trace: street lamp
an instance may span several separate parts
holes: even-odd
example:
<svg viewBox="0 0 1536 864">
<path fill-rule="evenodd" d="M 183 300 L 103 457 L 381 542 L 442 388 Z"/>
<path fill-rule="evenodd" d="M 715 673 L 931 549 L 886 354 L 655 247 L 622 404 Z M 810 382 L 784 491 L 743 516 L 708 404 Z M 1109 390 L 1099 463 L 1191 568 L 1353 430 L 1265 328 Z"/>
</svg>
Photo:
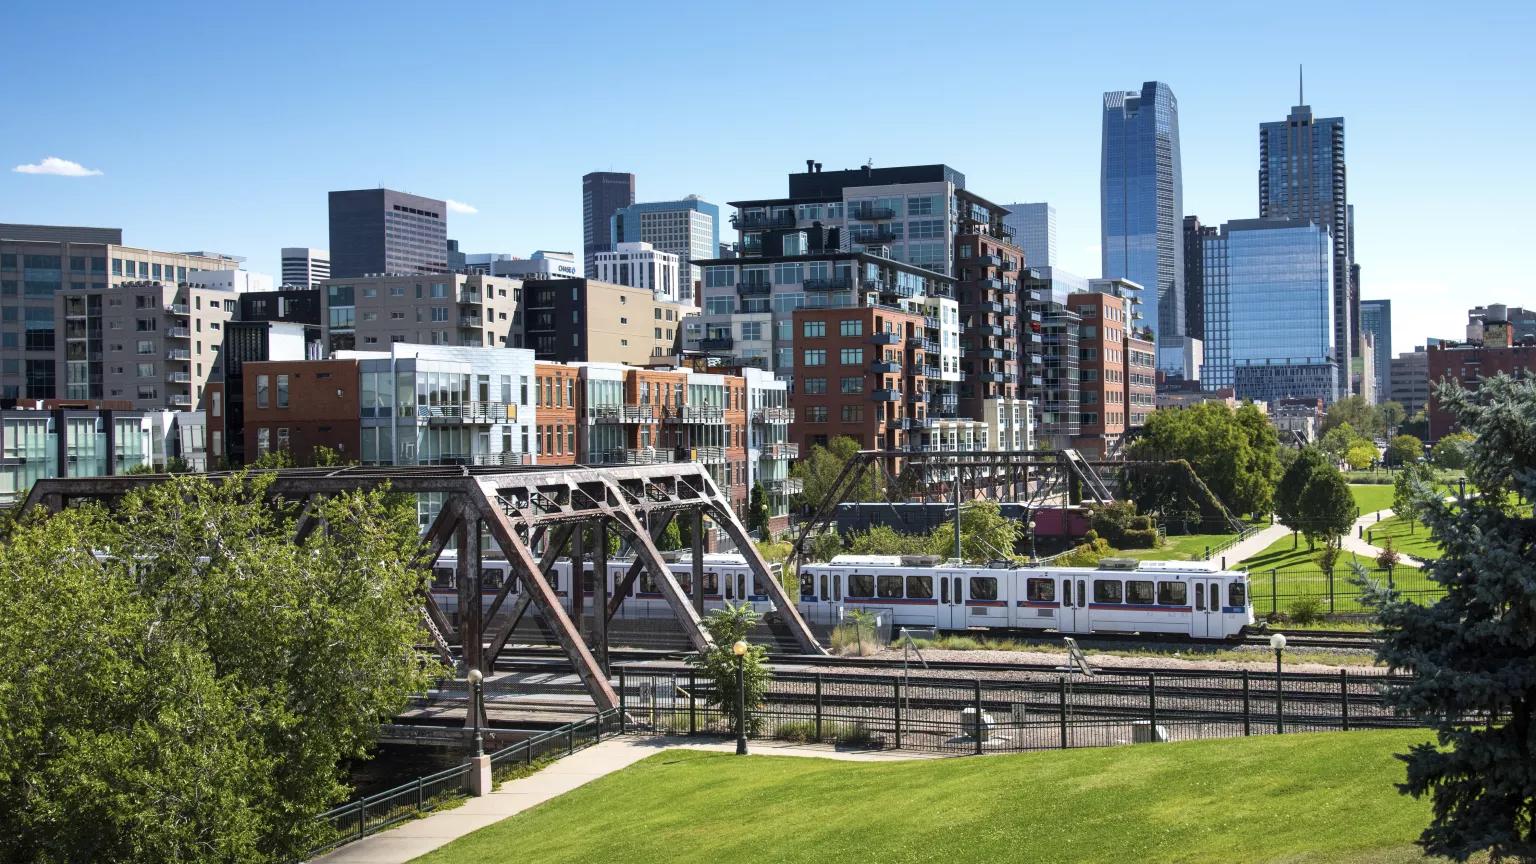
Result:
<svg viewBox="0 0 1536 864">
<path fill-rule="evenodd" d="M 481 717 L 483 710 L 483 674 L 479 668 L 472 668 L 466 676 L 471 688 L 471 702 L 470 709 L 473 713 L 474 747 L 474 757 L 484 756 L 483 741 L 481 730 Z"/>
<path fill-rule="evenodd" d="M 1032 561 L 1037 561 L 1038 559 L 1036 548 L 1036 540 L 1037 520 L 1032 515 L 1027 523 L 1030 536 L 1030 545 L 1031 554 L 1030 556 Z"/>
<path fill-rule="evenodd" d="M 749 649 L 748 643 L 743 640 L 738 640 L 732 646 L 732 652 L 736 658 L 737 722 L 738 731 L 736 745 L 736 755 L 747 755 L 745 692 L 744 659 Z"/>
<path fill-rule="evenodd" d="M 1282 656 L 1287 641 L 1285 635 L 1277 632 L 1270 637 L 1270 646 L 1275 653 L 1276 665 L 1276 728 L 1277 734 L 1283 734 L 1284 730 L 1283 713 L 1282 668 Z"/>
</svg>

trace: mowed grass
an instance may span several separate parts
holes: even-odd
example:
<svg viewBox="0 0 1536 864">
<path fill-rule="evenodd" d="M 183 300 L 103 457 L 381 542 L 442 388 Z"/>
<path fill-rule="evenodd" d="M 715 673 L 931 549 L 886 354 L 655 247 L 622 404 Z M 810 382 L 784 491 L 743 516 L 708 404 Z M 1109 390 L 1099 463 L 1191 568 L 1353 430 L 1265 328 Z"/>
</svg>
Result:
<svg viewBox="0 0 1536 864">
<path fill-rule="evenodd" d="M 1439 558 L 1443 553 L 1441 546 L 1433 540 L 1427 527 L 1413 519 L 1401 516 L 1393 516 L 1378 523 L 1367 526 L 1367 540 L 1378 547 L 1384 547 L 1389 538 L 1395 550 L 1421 560 L 1431 560 Z"/>
<path fill-rule="evenodd" d="M 748 756 L 669 750 L 416 859 L 429 864 L 723 862 L 1038 862 L 1334 862 L 1338 864 L 1393 864 L 1425 861 L 1411 844 L 1429 819 L 1429 806 L 1396 793 L 1404 768 L 1392 755 L 1431 737 L 1421 730 L 1310 734 L 891 763 L 859 763 L 795 757 Z"/>
<path fill-rule="evenodd" d="M 1114 553 L 1114 557 L 1126 557 L 1141 560 L 1199 560 L 1203 559 L 1206 548 L 1214 548 L 1234 538 L 1234 533 L 1214 534 L 1169 535 L 1164 546 L 1156 549 L 1140 549 L 1118 550 Z"/>
<path fill-rule="evenodd" d="M 1349 488 L 1361 515 L 1391 508 L 1394 495 L 1395 487 L 1390 484 L 1350 484 Z"/>
<path fill-rule="evenodd" d="M 1310 550 L 1305 538 L 1286 535 L 1259 552 L 1236 565 L 1240 569 L 1246 569 L 1255 574 L 1261 571 L 1291 567 L 1317 569 L 1317 556 L 1322 549 L 1321 544 Z M 1336 573 L 1348 572 L 1350 560 L 1357 560 L 1366 567 L 1375 567 L 1374 560 L 1345 550 L 1340 556 L 1336 565 Z"/>
</svg>

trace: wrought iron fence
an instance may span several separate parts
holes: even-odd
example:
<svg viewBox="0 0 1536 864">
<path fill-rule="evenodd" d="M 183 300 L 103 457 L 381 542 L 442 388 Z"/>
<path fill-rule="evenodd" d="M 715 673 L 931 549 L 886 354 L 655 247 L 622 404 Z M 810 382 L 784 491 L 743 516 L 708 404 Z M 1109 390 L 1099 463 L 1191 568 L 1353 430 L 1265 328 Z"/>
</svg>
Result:
<svg viewBox="0 0 1536 864">
<path fill-rule="evenodd" d="M 750 711 L 753 736 L 854 746 L 905 748 L 962 754 L 1023 751 L 1275 733 L 1408 726 L 1414 721 L 1395 715 L 1383 702 L 1381 688 L 1407 679 L 1344 672 L 1334 675 L 1159 671 L 1143 675 L 1111 674 L 1026 673 L 1016 680 L 796 673 L 779 673 L 771 680 L 765 701 Z M 714 684 L 698 674 L 619 668 L 619 684 L 626 731 L 684 735 L 728 733 L 732 728 L 729 712 L 716 705 Z"/>
<path fill-rule="evenodd" d="M 1353 568 L 1342 559 L 1330 574 L 1318 566 L 1296 566 L 1250 570 L 1249 575 L 1253 603 L 1256 614 L 1288 612 L 1300 601 L 1318 605 L 1320 611 L 1354 613 L 1368 611 L 1361 601 L 1363 590 L 1353 582 Z M 1377 567 L 1368 568 L 1367 573 L 1372 580 L 1395 589 L 1404 597 L 1419 602 L 1432 602 L 1444 595 L 1444 587 L 1431 580 L 1423 569 L 1405 566 L 1388 569 Z"/>
</svg>

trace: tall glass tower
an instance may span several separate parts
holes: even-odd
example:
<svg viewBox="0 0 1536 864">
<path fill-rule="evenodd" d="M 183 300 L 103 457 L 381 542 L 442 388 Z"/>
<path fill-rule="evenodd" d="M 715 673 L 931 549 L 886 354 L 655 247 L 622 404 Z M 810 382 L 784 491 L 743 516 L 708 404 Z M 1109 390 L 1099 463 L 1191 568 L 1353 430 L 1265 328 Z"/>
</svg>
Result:
<svg viewBox="0 0 1536 864">
<path fill-rule="evenodd" d="M 1147 81 L 1139 92 L 1106 92 L 1104 96 L 1101 172 L 1101 241 L 1103 278 L 1126 278 L 1143 286 L 1143 324 L 1155 331 L 1158 348 L 1181 346 L 1186 330 L 1184 303 L 1184 253 L 1182 233 L 1182 186 L 1177 99 L 1167 84 Z M 1159 358 L 1182 356 L 1182 351 L 1158 351 Z M 1188 379 L 1195 370 L 1168 368 Z"/>
</svg>

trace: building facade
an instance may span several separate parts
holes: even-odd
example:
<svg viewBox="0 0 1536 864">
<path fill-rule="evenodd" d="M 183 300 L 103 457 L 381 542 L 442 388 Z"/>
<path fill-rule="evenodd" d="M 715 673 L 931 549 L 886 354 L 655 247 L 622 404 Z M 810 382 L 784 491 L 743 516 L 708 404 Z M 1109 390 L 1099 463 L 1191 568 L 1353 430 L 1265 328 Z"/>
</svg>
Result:
<svg viewBox="0 0 1536 864">
<path fill-rule="evenodd" d="M 1158 346 L 1186 335 L 1184 303 L 1185 280 L 1182 232 L 1182 180 L 1177 100 L 1168 84 L 1146 81 L 1140 91 L 1104 93 L 1101 169 L 1101 241 L 1103 278 L 1126 278 L 1144 287 L 1143 312 L 1147 326 L 1154 330 Z M 1167 369 L 1188 379 L 1193 370 Z"/>
<path fill-rule="evenodd" d="M 1134 297 L 1140 287 L 1126 280 L 1094 280 L 1092 292 L 1069 295 L 1067 306 L 1078 321 L 1079 385 L 1079 431 L 1071 438 L 1073 448 L 1104 458 L 1119 454 L 1126 432 L 1145 424 L 1146 417 L 1155 407 L 1155 344 L 1137 335 L 1134 329 Z"/>
<path fill-rule="evenodd" d="M 632 203 L 617 210 L 610 219 L 610 250 L 617 249 L 618 244 L 640 242 L 651 244 L 656 250 L 676 256 L 681 267 L 677 301 L 697 307 L 696 286 L 702 278 L 702 268 L 692 262 L 717 258 L 720 254 L 720 216 L 718 206 L 691 195 L 678 201 Z"/>
<path fill-rule="evenodd" d="M 1183 218 L 1183 236 L 1185 271 L 1184 284 L 1184 305 L 1187 337 L 1204 340 L 1204 294 L 1203 271 L 1203 244 L 1205 239 L 1217 235 L 1217 226 L 1203 226 L 1197 216 L 1188 215 Z M 1198 366 L 1192 372 L 1198 375 Z"/>
<path fill-rule="evenodd" d="M 1058 266 L 1056 218 L 1056 210 L 1051 204 L 1044 202 L 1033 203 L 1019 203 L 1004 205 L 1008 212 L 1004 220 L 1007 227 L 1011 229 L 1016 243 L 1023 250 L 1025 266 L 1035 268 Z"/>
<path fill-rule="evenodd" d="M 1079 432 L 1081 393 L 1079 338 L 1080 319 L 1067 305 L 1067 297 L 1088 291 L 1087 280 L 1072 279 L 1063 285 L 1062 272 L 1053 268 L 1030 268 L 1020 273 L 1020 282 L 1027 290 L 1027 314 L 1021 326 L 1020 341 L 1027 351 L 1040 355 L 1038 362 L 1032 358 L 1023 375 L 1023 394 L 1032 407 L 1035 440 L 1042 449 L 1068 449 Z"/>
<path fill-rule="evenodd" d="M 605 362 L 644 365 L 675 355 L 687 306 L 658 300 L 650 290 L 580 278 L 540 280 L 523 285 L 522 318 L 522 345 L 535 351 L 538 359 L 544 362 Z"/>
<path fill-rule="evenodd" d="M 512 278 L 528 281 L 541 279 L 576 278 L 582 275 L 573 253 L 539 250 L 526 259 L 507 254 L 495 253 L 473 253 L 465 255 L 464 272 Z"/>
<path fill-rule="evenodd" d="M 1390 399 L 1402 405 L 1409 419 L 1428 407 L 1430 383 L 1427 346 L 1416 346 L 1413 351 L 1401 353 L 1391 360 L 1391 382 Z"/>
<path fill-rule="evenodd" d="M 447 272 L 447 205 L 444 201 L 382 188 L 329 192 L 330 271 L 333 278 L 348 279 L 385 274 L 414 274 Z"/>
<path fill-rule="evenodd" d="M 927 375 L 930 368 L 924 315 L 919 311 L 904 311 L 890 306 L 851 306 L 795 309 L 792 318 L 796 367 L 794 405 L 796 413 L 790 436 L 805 450 L 843 436 L 854 439 L 862 449 L 897 450 L 921 444 L 925 429 L 930 428 L 930 398 Z"/>
<path fill-rule="evenodd" d="M 1350 357 L 1357 356 L 1360 322 L 1358 277 L 1354 268 L 1352 208 L 1348 205 L 1344 118 L 1315 118 L 1309 105 L 1297 104 L 1285 120 L 1260 123 L 1259 172 L 1259 218 L 1310 221 L 1323 226 L 1331 240 L 1334 336 L 1332 340 L 1341 396 L 1350 395 Z"/>
<path fill-rule="evenodd" d="M 471 274 L 441 272 L 429 274 L 372 276 L 353 278 L 333 278 L 319 286 L 328 351 L 345 350 L 387 351 L 392 343 L 404 343 L 468 347 L 519 347 L 519 304 L 523 284 L 517 280 Z"/>
<path fill-rule="evenodd" d="M 1390 299 L 1360 300 L 1360 327 L 1363 343 L 1367 335 L 1371 338 L 1371 361 L 1374 373 L 1373 380 L 1374 393 L 1378 402 L 1388 401 L 1392 390 L 1391 373 L 1392 345 L 1391 341 L 1392 335 L 1391 303 Z"/>
<path fill-rule="evenodd" d="M 1337 355 L 1332 341 L 1335 337 L 1331 248 L 1326 228 L 1316 223 L 1260 219 L 1231 221 L 1202 241 L 1205 314 L 1204 364 L 1198 379 L 1204 389 L 1235 388 L 1238 398 L 1271 401 L 1287 397 L 1321 398 L 1328 404 L 1339 398 Z"/>
<path fill-rule="evenodd" d="M 595 253 L 596 280 L 651 291 L 657 300 L 674 303 L 685 302 L 680 299 L 679 256 L 656 249 L 648 242 L 621 242 L 611 251 Z"/>
<path fill-rule="evenodd" d="M 1515 344 L 1506 330 L 1494 335 L 1485 334 L 1483 343 L 1444 343 L 1429 346 L 1427 350 L 1427 367 L 1429 440 L 1434 441 L 1458 428 L 1455 418 L 1440 405 L 1433 388 L 1444 381 L 1455 381 L 1467 390 L 1476 390 L 1482 380 L 1500 373 L 1511 375 L 1536 372 L 1536 339 L 1524 340 L 1524 344 Z"/>
<path fill-rule="evenodd" d="M 583 209 L 583 255 L 584 269 L 581 275 L 591 277 L 595 271 L 594 254 L 612 249 L 610 221 L 616 211 L 635 203 L 635 175 L 631 173 L 607 172 L 591 172 L 582 177 Z"/>
<path fill-rule="evenodd" d="M 1025 252 L 1013 242 L 1014 235 L 1005 223 L 1008 212 L 960 190 L 955 197 L 967 209 L 956 236 L 955 289 L 961 318 L 960 339 L 961 378 L 957 388 L 959 417 L 983 419 L 986 402 L 1016 403 L 1020 396 L 1020 302 L 1028 300 L 1026 287 L 1021 289 L 1018 278 L 1025 262 Z"/>
<path fill-rule="evenodd" d="M 317 287 L 319 283 L 331 277 L 330 254 L 327 250 L 304 247 L 282 247 L 281 252 L 281 286 L 309 288 Z"/>
<path fill-rule="evenodd" d="M 0 506 L 15 505 L 39 479 L 126 474 L 131 469 L 154 466 L 156 427 L 149 412 L 136 411 L 123 402 L 94 402 L 87 400 L 26 400 L 11 408 L 0 409 Z"/>
</svg>

